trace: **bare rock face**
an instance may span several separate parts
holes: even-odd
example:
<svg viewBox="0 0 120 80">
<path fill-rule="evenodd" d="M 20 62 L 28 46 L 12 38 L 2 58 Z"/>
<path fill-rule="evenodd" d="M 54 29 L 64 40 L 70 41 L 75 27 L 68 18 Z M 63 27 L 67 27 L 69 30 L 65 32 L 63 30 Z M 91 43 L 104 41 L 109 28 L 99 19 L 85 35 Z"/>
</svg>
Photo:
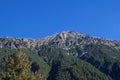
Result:
<svg viewBox="0 0 120 80">
<path fill-rule="evenodd" d="M 120 43 L 119 41 L 104 39 L 105 38 L 100 38 L 94 37 L 87 35 L 77 32 L 72 31 L 68 30 L 70 31 L 65 31 L 58 33 L 54 34 L 54 35 L 39 39 L 35 39 L 23 38 L 17 38 L 1 37 L 0 40 L 0 48 L 4 47 L 15 48 L 28 48 L 35 49 L 33 48 L 39 49 L 40 46 L 45 45 L 54 46 L 60 48 L 62 48 L 68 50 L 71 48 L 74 48 L 76 46 L 80 46 L 81 48 L 85 46 L 86 45 L 93 43 L 94 44 L 101 44 L 106 45 L 110 47 L 115 49 L 120 50 Z"/>
<path fill-rule="evenodd" d="M 83 34 L 78 32 L 70 31 L 63 31 L 65 32 L 61 32 L 49 37 L 45 38 L 43 38 L 43 40 L 42 44 L 44 45 L 48 45 L 55 46 L 61 48 L 68 49 L 72 47 L 72 48 L 76 46 L 81 46 L 81 48 L 86 45 L 93 43 L 94 44 L 101 44 L 106 45 L 110 47 L 114 48 L 118 50 L 120 50 L 120 42 L 115 40 L 110 40 L 102 38 L 92 37 L 93 36 Z"/>
<path fill-rule="evenodd" d="M 70 31 L 63 31 L 65 32 L 61 32 L 56 35 L 52 40 L 49 40 L 49 45 L 53 45 L 61 48 L 67 48 L 72 47 L 76 45 L 81 45 L 79 44 L 83 41 L 80 41 L 84 38 L 85 38 L 86 35 L 76 32 Z"/>
</svg>

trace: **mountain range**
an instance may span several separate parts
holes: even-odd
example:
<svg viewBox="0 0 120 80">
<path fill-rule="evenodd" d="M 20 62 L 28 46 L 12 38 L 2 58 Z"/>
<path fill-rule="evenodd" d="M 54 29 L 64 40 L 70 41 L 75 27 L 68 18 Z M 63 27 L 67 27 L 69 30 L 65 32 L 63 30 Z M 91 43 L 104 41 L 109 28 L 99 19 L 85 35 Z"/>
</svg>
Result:
<svg viewBox="0 0 120 80">
<path fill-rule="evenodd" d="M 77 32 L 69 30 L 67 31 L 63 31 L 47 37 L 38 39 L 27 38 L 9 37 L 1 37 L 0 40 L 0 57 L 1 59 L 7 55 L 11 52 L 14 52 L 15 49 L 19 48 L 23 49 L 23 53 L 24 51 L 32 60 L 33 58 L 33 62 L 38 64 L 39 65 L 39 69 L 43 74 L 45 79 L 50 80 L 120 80 L 120 41 L 107 39 L 99 37 L 95 37 L 78 32 Z"/>
</svg>

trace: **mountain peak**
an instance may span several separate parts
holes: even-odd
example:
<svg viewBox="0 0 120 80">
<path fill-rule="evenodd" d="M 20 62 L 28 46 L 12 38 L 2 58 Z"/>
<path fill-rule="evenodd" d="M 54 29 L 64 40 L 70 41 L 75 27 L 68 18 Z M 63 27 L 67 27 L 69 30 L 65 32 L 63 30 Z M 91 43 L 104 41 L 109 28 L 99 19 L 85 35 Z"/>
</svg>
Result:
<svg viewBox="0 0 120 80">
<path fill-rule="evenodd" d="M 82 33 L 71 30 L 68 30 L 60 32 L 61 33 L 72 34 L 82 34 Z"/>
<path fill-rule="evenodd" d="M 63 33 L 73 33 L 71 32 L 76 33 L 75 31 L 71 30 L 67 30 L 65 31 L 60 32 Z"/>
<path fill-rule="evenodd" d="M 32 47 L 32 48 L 36 47 L 40 47 L 42 45 L 46 45 L 55 46 L 60 48 L 64 48 L 66 49 L 77 46 L 84 47 L 85 45 L 92 44 L 101 44 L 106 45 L 110 47 L 115 48 L 118 50 L 120 50 L 120 42 L 118 41 L 105 39 L 103 38 L 99 38 L 95 37 L 80 33 L 81 32 L 76 32 L 71 30 L 67 30 L 67 31 L 60 32 L 55 34 L 51 36 L 46 37 L 41 39 L 37 39 L 21 38 L 0 38 L 0 45 L 1 47 L 7 45 L 9 47 L 16 48 L 20 46 L 24 48 L 25 47 L 29 48 Z M 25 44 L 22 44 L 23 43 Z"/>
<path fill-rule="evenodd" d="M 62 38 L 69 38 L 67 39 L 72 38 L 77 39 L 75 38 L 79 36 L 80 37 L 85 37 L 85 35 L 79 32 L 77 32 L 70 30 L 66 30 L 68 31 L 64 31 L 57 34 L 57 36 L 61 37 Z"/>
<path fill-rule="evenodd" d="M 66 48 L 67 49 L 72 47 L 79 46 L 84 47 L 85 45 L 92 44 L 101 44 L 105 45 L 118 49 L 120 49 L 120 42 L 112 40 L 110 40 L 102 38 L 94 37 L 89 35 L 83 34 L 79 32 L 76 32 L 71 30 L 67 30 L 67 31 L 60 32 L 56 34 L 55 34 L 52 36 L 45 38 L 44 37 L 44 42 L 45 44 L 54 46 L 62 48 Z"/>
</svg>

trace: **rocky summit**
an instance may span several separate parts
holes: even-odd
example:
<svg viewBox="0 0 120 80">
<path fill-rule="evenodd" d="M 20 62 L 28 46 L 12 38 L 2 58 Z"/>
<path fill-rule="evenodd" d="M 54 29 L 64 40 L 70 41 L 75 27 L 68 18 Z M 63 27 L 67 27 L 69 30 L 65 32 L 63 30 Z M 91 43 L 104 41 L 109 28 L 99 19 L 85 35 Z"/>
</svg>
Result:
<svg viewBox="0 0 120 80">
<path fill-rule="evenodd" d="M 115 40 L 111 40 L 98 37 L 95 37 L 88 35 L 77 32 L 72 31 L 68 30 L 69 31 L 65 31 L 54 34 L 54 35 L 43 38 L 38 39 L 26 38 L 19 38 L 5 37 L 1 37 L 0 40 L 0 48 L 4 47 L 5 46 L 11 48 L 38 48 L 43 45 L 47 45 L 54 46 L 60 48 L 66 49 L 66 50 L 70 48 L 74 48 L 76 46 L 81 46 L 81 48 L 85 46 L 86 45 L 93 43 L 94 44 L 101 44 L 106 45 L 110 47 L 115 49 L 120 50 L 120 42 Z"/>
</svg>

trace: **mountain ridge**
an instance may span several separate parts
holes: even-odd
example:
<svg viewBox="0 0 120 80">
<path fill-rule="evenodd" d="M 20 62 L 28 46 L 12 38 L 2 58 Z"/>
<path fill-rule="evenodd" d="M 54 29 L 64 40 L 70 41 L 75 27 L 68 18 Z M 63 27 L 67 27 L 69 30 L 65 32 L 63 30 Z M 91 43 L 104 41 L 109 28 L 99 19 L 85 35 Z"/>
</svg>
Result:
<svg viewBox="0 0 120 80">
<path fill-rule="evenodd" d="M 55 46 L 61 48 L 68 49 L 75 46 L 80 45 L 82 47 L 84 46 L 92 43 L 97 44 L 101 44 L 106 45 L 110 47 L 114 48 L 118 50 L 120 50 L 120 42 L 116 40 L 112 40 L 99 37 L 94 37 L 89 35 L 83 34 L 82 33 L 69 30 L 68 30 L 66 31 L 65 31 L 54 34 L 53 35 L 42 38 L 36 39 L 30 38 L 26 38 L 10 37 L 1 37 L 0 40 L 0 48 L 2 48 L 2 46 L 7 45 L 7 46 L 13 48 L 11 47 L 16 48 L 24 48 L 22 47 L 31 48 L 40 47 L 42 45 L 50 45 Z M 24 45 L 20 45 L 21 42 L 25 43 Z"/>
</svg>

